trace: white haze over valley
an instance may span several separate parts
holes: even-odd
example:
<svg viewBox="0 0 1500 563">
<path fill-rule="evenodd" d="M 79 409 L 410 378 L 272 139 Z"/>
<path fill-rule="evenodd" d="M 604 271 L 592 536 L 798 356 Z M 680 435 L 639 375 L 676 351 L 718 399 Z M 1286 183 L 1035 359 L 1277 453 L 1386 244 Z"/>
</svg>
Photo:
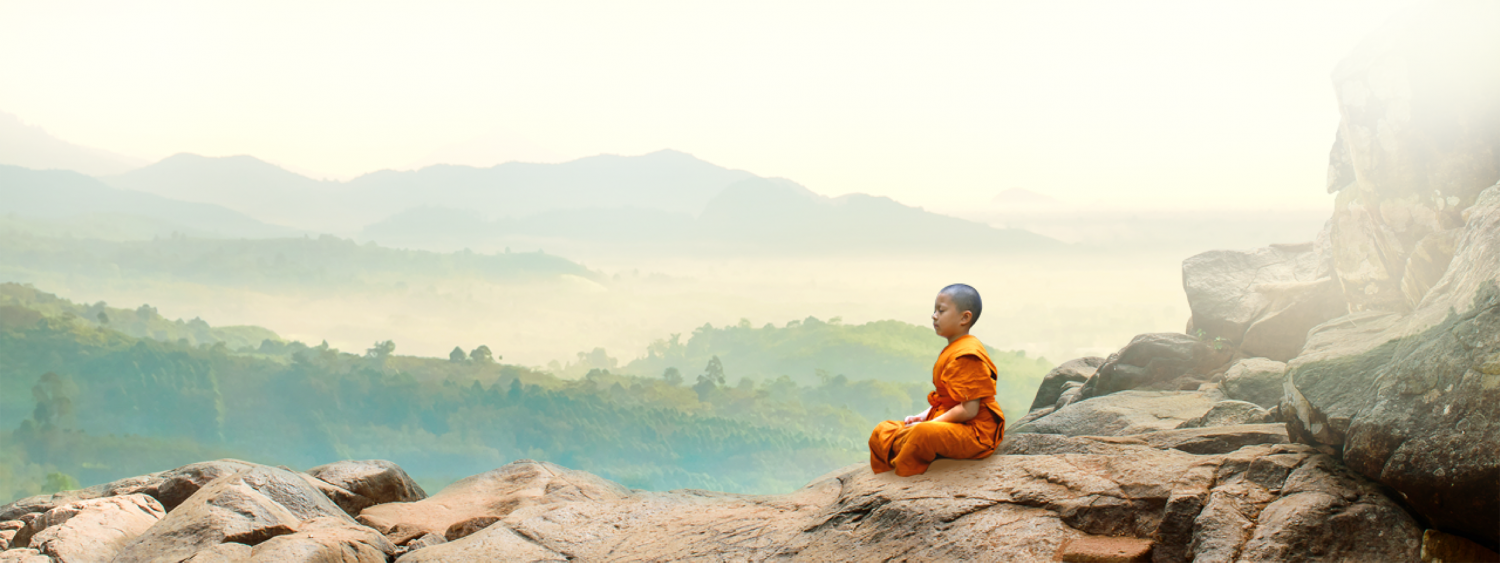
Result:
<svg viewBox="0 0 1500 563">
<path fill-rule="evenodd" d="M 987 299 L 976 334 L 989 345 L 1059 360 L 1114 351 L 1139 332 L 1182 331 L 1189 313 L 1180 288 L 1180 260 L 1200 251 L 1312 240 L 1333 203 L 1322 187 L 1338 115 L 1328 84 L 1328 70 L 1363 36 L 1412 3 L 963 3 L 919 8 L 871 4 L 761 4 L 715 9 L 699 4 L 441 4 L 419 11 L 338 4 L 176 5 L 63 2 L 0 5 L 0 113 L 0 165 L 79 171 L 100 189 L 129 190 L 236 214 L 221 221 L 191 210 L 144 219 L 114 208 L 71 215 L 0 201 L 0 232 L 136 241 L 174 236 L 248 238 L 335 236 L 361 245 L 489 255 L 542 252 L 585 265 L 592 274 L 536 283 L 406 272 L 365 278 L 358 286 L 264 286 L 158 274 L 85 275 L 62 267 L 5 264 L 0 275 L 76 301 L 134 307 L 147 302 L 169 317 L 264 326 L 287 338 L 357 351 L 389 338 L 400 353 L 442 357 L 455 346 L 488 345 L 511 363 L 561 366 L 600 346 L 623 365 L 656 340 L 703 326 L 784 324 L 810 316 L 853 324 L 890 318 L 925 326 L 933 293 L 948 282 L 971 282 Z M 778 239 L 785 203 L 868 226 L 891 212 L 905 246 L 828 242 L 836 233 Z M 783 194 L 757 216 L 741 206 L 744 231 L 710 214 L 716 197 L 741 180 L 758 180 L 749 194 Z M 682 180 L 680 194 L 649 182 L 611 185 L 613 171 L 575 172 L 621 162 Z M 590 188 L 588 197 L 544 197 L 563 182 Z M 939 226 L 946 216 L 991 229 L 966 233 Z M 524 177 L 551 179 L 527 193 Z"/>
</svg>

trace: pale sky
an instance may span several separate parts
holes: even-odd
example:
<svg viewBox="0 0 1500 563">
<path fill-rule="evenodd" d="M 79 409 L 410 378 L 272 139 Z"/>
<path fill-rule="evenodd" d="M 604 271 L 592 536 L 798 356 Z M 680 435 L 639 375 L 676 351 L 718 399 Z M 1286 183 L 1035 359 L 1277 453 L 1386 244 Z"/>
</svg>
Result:
<svg viewBox="0 0 1500 563">
<path fill-rule="evenodd" d="M 1131 207 L 1330 207 L 1323 183 L 1338 116 L 1329 75 L 1342 56 L 1411 1 L 1101 2 L 369 2 L 93 2 L 0 0 L 0 109 L 70 142 L 152 160 L 182 151 L 211 156 L 249 154 L 315 175 L 343 177 L 446 160 L 481 166 L 511 160 L 554 162 L 602 153 L 634 155 L 671 147 L 720 165 L 794 180 L 822 194 L 871 193 L 938 210 L 984 202 L 1007 188 L 1024 187 L 1071 203 Z"/>
</svg>

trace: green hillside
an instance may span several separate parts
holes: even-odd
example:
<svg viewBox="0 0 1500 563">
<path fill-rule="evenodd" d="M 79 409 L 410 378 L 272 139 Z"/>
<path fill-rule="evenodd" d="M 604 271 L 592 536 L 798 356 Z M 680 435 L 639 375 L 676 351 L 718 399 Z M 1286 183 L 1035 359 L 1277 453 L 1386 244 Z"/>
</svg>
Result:
<svg viewBox="0 0 1500 563">
<path fill-rule="evenodd" d="M 466 276 L 509 281 L 533 280 L 569 275 L 593 279 L 599 275 L 565 258 L 538 252 L 485 254 L 463 251 L 443 253 L 388 248 L 330 236 L 265 239 L 220 239 L 174 236 L 152 240 L 120 241 L 43 237 L 15 231 L 0 232 L 0 279 L 27 280 L 36 272 L 104 278 L 172 279 L 232 287 L 297 287 L 344 288 L 373 285 L 389 286 L 409 279 Z"/>
<path fill-rule="evenodd" d="M 724 350 L 728 361 L 707 360 L 703 370 L 680 369 L 685 377 L 636 376 L 594 368 L 574 380 L 493 360 L 485 350 L 461 351 L 450 359 L 397 356 L 395 343 L 383 342 L 353 353 L 269 337 L 255 347 L 234 347 L 229 337 L 246 338 L 250 329 L 206 327 L 141 314 L 140 310 L 76 304 L 26 286 L 0 285 L 0 407 L 6 430 L 0 434 L 0 502 L 65 486 L 85 485 L 224 456 L 304 468 L 340 459 L 381 458 L 397 462 L 432 488 L 522 458 L 542 459 L 590 471 L 633 487 L 659 490 L 686 487 L 761 493 L 791 490 L 830 470 L 865 458 L 865 440 L 876 421 L 918 411 L 928 383 L 919 373 L 914 381 L 886 381 L 824 373 L 813 382 L 781 376 L 758 381 L 736 375 L 735 358 L 787 356 L 793 338 L 819 333 L 842 354 L 912 363 L 933 352 L 928 341 L 903 342 L 920 328 L 893 322 L 852 327 L 807 321 L 789 329 L 705 328 L 683 345 L 661 349 L 661 356 L 692 362 L 699 350 Z M 1045 369 L 1040 361 L 998 352 L 1018 373 Z M 806 365 L 831 365 L 815 354 L 803 354 Z"/>
<path fill-rule="evenodd" d="M 743 320 L 738 325 L 716 328 L 707 324 L 695 330 L 684 343 L 680 334 L 656 341 L 648 347 L 646 356 L 623 367 L 621 372 L 644 375 L 661 374 L 671 367 L 690 378 L 702 371 L 711 358 L 718 357 L 731 381 L 745 376 L 757 380 L 772 380 L 784 377 L 801 385 L 818 385 L 829 379 L 887 383 L 920 389 L 915 396 L 924 398 L 930 384 L 933 363 L 946 342 L 930 328 L 892 320 L 879 321 L 856 325 L 845 325 L 837 318 L 824 321 L 811 317 L 778 327 L 770 323 L 758 328 Z M 998 368 L 997 399 L 1007 413 L 1025 413 L 1042 376 L 1053 366 L 1045 359 L 1027 358 L 1024 353 L 987 349 Z M 849 407 L 873 418 L 904 415 L 911 406 L 901 405 L 888 413 L 887 405 L 849 398 Z M 917 411 L 926 406 L 918 400 Z"/>
</svg>

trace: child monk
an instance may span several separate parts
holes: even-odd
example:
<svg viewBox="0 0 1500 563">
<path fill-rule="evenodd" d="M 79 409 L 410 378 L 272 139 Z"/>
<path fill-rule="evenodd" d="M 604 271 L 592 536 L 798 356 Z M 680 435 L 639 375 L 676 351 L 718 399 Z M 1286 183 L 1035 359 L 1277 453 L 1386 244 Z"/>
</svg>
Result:
<svg viewBox="0 0 1500 563">
<path fill-rule="evenodd" d="M 899 476 L 921 475 L 937 457 L 964 459 L 980 459 L 990 456 L 1001 441 L 1004 425 L 1003 413 L 995 399 L 997 370 L 981 342 L 968 333 L 979 317 L 982 307 L 979 293 L 969 285 L 955 284 L 943 288 L 936 297 L 932 321 L 935 332 L 949 341 L 934 366 L 932 383 L 936 389 L 928 394 L 929 409 L 900 421 L 884 421 L 874 429 L 869 439 L 871 468 L 877 474 L 894 469 Z"/>
</svg>

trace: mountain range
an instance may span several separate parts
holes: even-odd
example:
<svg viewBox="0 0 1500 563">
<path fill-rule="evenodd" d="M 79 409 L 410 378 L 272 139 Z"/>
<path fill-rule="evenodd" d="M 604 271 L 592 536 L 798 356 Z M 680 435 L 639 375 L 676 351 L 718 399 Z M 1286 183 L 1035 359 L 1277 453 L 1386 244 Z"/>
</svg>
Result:
<svg viewBox="0 0 1500 563">
<path fill-rule="evenodd" d="M 439 250 L 556 247 L 569 248 L 647 244 L 656 249 L 750 252 L 824 252 L 945 249 L 963 251 L 1053 250 L 1063 245 L 1051 239 L 1019 229 L 1001 229 L 908 206 L 884 197 L 854 193 L 830 199 L 788 180 L 762 177 L 716 165 L 679 151 L 665 150 L 639 156 L 599 155 L 558 164 L 508 163 L 488 168 L 441 165 L 410 171 L 383 170 L 343 182 L 312 179 L 249 156 L 215 157 L 181 154 L 120 174 L 92 178 L 71 172 L 6 167 L 0 213 L 78 223 L 80 215 L 110 213 L 117 222 L 134 215 L 170 225 L 179 232 L 225 237 L 268 237 L 304 233 L 330 233 L 385 245 Z"/>
</svg>

